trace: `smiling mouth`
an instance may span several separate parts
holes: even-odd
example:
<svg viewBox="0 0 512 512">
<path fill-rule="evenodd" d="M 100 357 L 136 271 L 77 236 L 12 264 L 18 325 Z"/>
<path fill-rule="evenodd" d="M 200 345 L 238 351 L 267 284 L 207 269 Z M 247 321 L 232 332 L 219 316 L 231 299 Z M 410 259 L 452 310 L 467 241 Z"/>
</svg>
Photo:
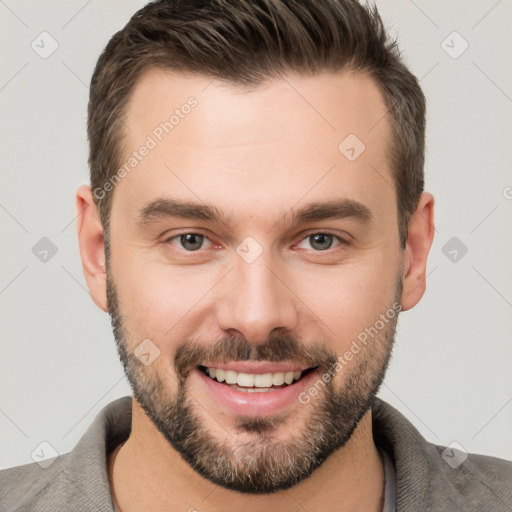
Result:
<svg viewBox="0 0 512 512">
<path fill-rule="evenodd" d="M 290 386 L 302 379 L 305 376 L 319 367 L 312 367 L 302 371 L 276 372 L 262 374 L 237 372 L 233 370 L 225 370 L 220 368 L 201 366 L 197 368 L 203 373 L 216 382 L 224 384 L 236 390 L 248 392 L 264 392 L 278 389 Z"/>
</svg>

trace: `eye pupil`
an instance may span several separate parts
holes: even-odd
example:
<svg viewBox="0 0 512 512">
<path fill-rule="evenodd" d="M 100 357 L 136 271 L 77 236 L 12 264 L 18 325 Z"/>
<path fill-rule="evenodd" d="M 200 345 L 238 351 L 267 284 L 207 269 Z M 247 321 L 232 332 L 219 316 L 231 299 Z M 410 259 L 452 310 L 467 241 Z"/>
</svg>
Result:
<svg viewBox="0 0 512 512">
<path fill-rule="evenodd" d="M 200 249 L 202 245 L 204 236 L 200 235 L 191 233 L 187 233 L 180 236 L 180 242 L 183 247 L 188 250 L 194 251 Z"/>
<path fill-rule="evenodd" d="M 324 250 L 328 249 L 332 246 L 333 240 L 333 236 L 328 234 L 318 233 L 310 236 L 310 242 L 312 247 L 319 250 Z"/>
</svg>

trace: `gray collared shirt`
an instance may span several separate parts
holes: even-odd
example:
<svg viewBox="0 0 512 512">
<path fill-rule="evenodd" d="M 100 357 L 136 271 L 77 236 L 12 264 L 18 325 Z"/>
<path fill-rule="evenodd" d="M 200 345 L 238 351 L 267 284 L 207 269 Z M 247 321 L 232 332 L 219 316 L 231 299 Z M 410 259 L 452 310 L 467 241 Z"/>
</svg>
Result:
<svg viewBox="0 0 512 512">
<path fill-rule="evenodd" d="M 512 462 L 496 458 L 470 454 L 459 466 L 453 468 L 442 456 L 444 448 L 428 443 L 405 417 L 391 406 L 376 398 L 372 408 L 373 434 L 378 448 L 388 454 L 395 482 L 392 487 L 388 465 L 386 492 L 388 503 L 393 504 L 391 489 L 396 491 L 396 512 L 501 512 L 512 511 Z M 131 397 L 125 397 L 108 404 L 98 415 L 72 451 L 57 457 L 45 470 L 35 463 L 0 471 L 0 512 L 67 512 L 71 511 L 90 512 L 114 512 L 107 471 L 108 454 L 120 443 L 128 438 L 131 426 Z"/>
</svg>

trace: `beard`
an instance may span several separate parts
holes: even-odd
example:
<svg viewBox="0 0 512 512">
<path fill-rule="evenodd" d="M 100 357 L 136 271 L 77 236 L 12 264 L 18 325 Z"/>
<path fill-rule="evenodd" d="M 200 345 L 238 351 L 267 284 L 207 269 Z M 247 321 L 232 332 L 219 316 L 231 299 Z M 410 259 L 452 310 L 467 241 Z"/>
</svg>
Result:
<svg viewBox="0 0 512 512">
<path fill-rule="evenodd" d="M 335 378 L 321 380 L 327 372 L 334 378 L 339 357 L 323 343 L 305 344 L 290 333 L 274 334 L 263 344 L 251 344 L 246 339 L 229 336 L 223 337 L 213 345 L 186 339 L 177 347 L 173 363 L 177 388 L 174 395 L 170 390 L 165 377 L 172 375 L 167 366 L 159 369 L 157 363 L 146 367 L 132 352 L 138 342 L 130 338 L 107 261 L 107 290 L 108 308 L 120 359 L 134 396 L 146 414 L 169 443 L 196 472 L 209 481 L 232 491 L 255 494 L 266 494 L 288 489 L 310 476 L 329 456 L 348 442 L 360 421 L 370 409 L 386 373 L 394 342 L 398 311 L 354 357 L 352 363 L 341 370 L 343 382 L 335 386 Z M 213 418 L 203 419 L 196 412 L 204 409 L 189 390 L 189 373 L 205 361 L 259 361 L 292 362 L 316 368 L 322 388 L 308 405 L 299 402 L 292 414 L 303 418 L 290 421 L 290 416 L 279 415 L 251 417 L 235 416 L 233 430 L 221 436 L 215 434 L 211 426 Z M 295 433 L 287 440 L 277 439 L 278 427 L 286 421 L 294 425 Z M 396 282 L 394 304 L 399 304 L 402 291 L 402 274 L 400 270 Z"/>
</svg>

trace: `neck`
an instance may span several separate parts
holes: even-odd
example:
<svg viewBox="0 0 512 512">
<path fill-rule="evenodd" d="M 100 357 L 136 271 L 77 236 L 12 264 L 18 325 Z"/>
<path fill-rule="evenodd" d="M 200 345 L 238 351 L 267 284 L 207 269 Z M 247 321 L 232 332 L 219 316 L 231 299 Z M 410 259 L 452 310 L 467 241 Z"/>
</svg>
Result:
<svg viewBox="0 0 512 512">
<path fill-rule="evenodd" d="M 365 512 L 380 512 L 382 508 L 384 477 L 382 462 L 373 440 L 370 410 L 363 418 L 351 438 L 342 448 L 336 451 L 308 478 L 288 490 L 264 495 L 243 494 L 225 489 L 204 479 L 188 465 L 154 426 L 135 400 L 132 400 L 132 429 L 128 440 L 109 455 L 108 468 L 110 484 L 117 512 L 133 512 L 146 510 L 159 511 L 196 511 L 206 510 L 213 512 L 225 511 L 227 502 L 233 510 L 240 509 L 246 512 L 268 512 L 269 508 L 286 510 L 301 509 L 318 512 L 336 511 Z"/>
</svg>

